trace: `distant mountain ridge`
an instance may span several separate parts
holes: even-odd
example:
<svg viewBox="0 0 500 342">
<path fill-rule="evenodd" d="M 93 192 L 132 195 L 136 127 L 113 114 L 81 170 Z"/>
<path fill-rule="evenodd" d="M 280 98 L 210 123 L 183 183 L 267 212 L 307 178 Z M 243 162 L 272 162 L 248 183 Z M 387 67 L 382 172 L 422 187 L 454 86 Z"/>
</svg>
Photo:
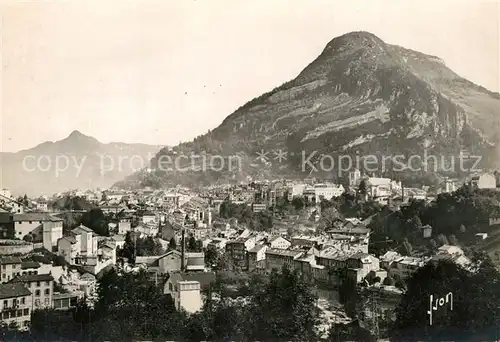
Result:
<svg viewBox="0 0 500 342">
<path fill-rule="evenodd" d="M 64 139 L 53 142 L 47 141 L 32 148 L 13 153 L 0 153 L 0 186 L 10 189 L 13 193 L 35 195 L 56 193 L 78 188 L 82 189 L 93 188 L 107 188 L 117 181 L 148 165 L 150 160 L 163 146 L 114 142 L 105 144 L 92 137 L 85 135 L 78 131 L 74 131 Z"/>
<path fill-rule="evenodd" d="M 191 142 L 181 144 L 171 149 L 162 149 L 152 162 L 153 172 L 139 172 L 116 185 L 123 187 L 150 186 L 160 187 L 177 184 L 206 184 L 217 181 L 308 175 L 311 171 L 301 169 L 302 162 L 300 156 L 303 151 L 332 155 L 379 155 L 384 156 L 422 154 L 424 149 L 438 156 L 456 155 L 463 150 L 482 157 L 482 167 L 499 167 L 500 96 L 459 76 L 447 67 L 441 59 L 402 47 L 387 44 L 373 34 L 366 32 L 352 32 L 333 39 L 326 46 L 322 53 L 294 79 L 248 102 L 226 118 L 217 128 Z M 237 171 L 197 171 L 196 167 L 189 171 L 163 170 L 160 166 L 163 155 L 172 158 L 180 154 L 201 153 L 203 150 L 209 155 L 236 155 L 242 159 L 244 165 Z M 285 163 L 277 163 L 273 160 L 263 163 L 256 163 L 255 158 L 259 151 L 275 151 L 282 148 L 289 155 Z"/>
</svg>

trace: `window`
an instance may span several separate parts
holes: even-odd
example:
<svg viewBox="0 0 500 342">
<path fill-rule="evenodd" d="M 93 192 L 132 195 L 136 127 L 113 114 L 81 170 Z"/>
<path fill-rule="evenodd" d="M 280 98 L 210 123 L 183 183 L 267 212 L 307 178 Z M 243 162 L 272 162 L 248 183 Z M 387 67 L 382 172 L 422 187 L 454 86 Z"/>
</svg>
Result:
<svg viewBox="0 0 500 342">
<path fill-rule="evenodd" d="M 40 287 L 40 283 L 38 280 L 36 283 L 36 287 Z"/>
<path fill-rule="evenodd" d="M 6 273 L 2 274 L 2 278 L 5 279 L 6 278 L 6 274 L 4 274 Z"/>
<path fill-rule="evenodd" d="M 8 319 L 9 317 L 9 312 L 3 312 L 2 318 L 4 319 Z"/>
<path fill-rule="evenodd" d="M 172 283 L 169 283 L 169 291 L 173 291 L 173 288 Z"/>
<path fill-rule="evenodd" d="M 21 303 L 24 304 L 25 304 L 25 297 L 21 298 Z"/>
<path fill-rule="evenodd" d="M 46 283 L 46 286 L 50 286 L 50 281 L 46 281 L 45 285 Z"/>
<path fill-rule="evenodd" d="M 29 309 L 24 309 L 24 316 L 28 316 L 29 314 Z"/>
<path fill-rule="evenodd" d="M 44 301 L 45 305 L 48 306 L 50 304 L 49 299 L 50 298 L 45 298 Z"/>
<path fill-rule="evenodd" d="M 36 290 L 35 292 L 35 296 L 39 297 L 40 295 L 40 290 Z"/>
<path fill-rule="evenodd" d="M 22 317 L 23 315 L 23 310 L 18 310 L 17 313 L 17 317 Z"/>
<path fill-rule="evenodd" d="M 6 308 L 8 307 L 8 300 L 4 300 L 4 302 L 3 307 Z"/>
<path fill-rule="evenodd" d="M 30 323 L 27 319 L 26 321 L 23 322 L 25 323 L 23 323 L 25 327 L 28 327 Z"/>
<path fill-rule="evenodd" d="M 50 295 L 50 289 L 45 289 L 44 293 L 46 294 L 44 295 Z"/>
<path fill-rule="evenodd" d="M 35 306 L 38 307 L 40 306 L 40 301 L 41 300 L 37 299 L 35 301 Z"/>
<path fill-rule="evenodd" d="M 29 224 L 32 224 L 32 221 L 29 221 Z"/>
</svg>

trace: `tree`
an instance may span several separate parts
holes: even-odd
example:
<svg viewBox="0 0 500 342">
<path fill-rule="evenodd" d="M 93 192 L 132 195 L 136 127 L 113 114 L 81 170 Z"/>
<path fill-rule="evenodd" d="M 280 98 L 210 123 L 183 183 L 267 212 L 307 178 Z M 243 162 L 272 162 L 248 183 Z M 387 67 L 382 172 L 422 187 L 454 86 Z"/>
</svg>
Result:
<svg viewBox="0 0 500 342">
<path fill-rule="evenodd" d="M 94 208 L 89 211 L 83 214 L 82 220 L 82 224 L 87 227 L 93 230 L 97 234 L 103 236 L 109 236 L 108 220 L 100 208 Z"/>
<path fill-rule="evenodd" d="M 416 272 L 413 277 L 409 279 L 408 288 L 404 294 L 396 310 L 396 321 L 391 335 L 396 340 L 490 340 L 483 334 L 493 331 L 500 317 L 493 315 L 484 315 L 485 312 L 496 312 L 500 304 L 500 275 L 487 256 L 480 256 L 474 265 L 478 266 L 477 271 L 469 271 L 450 261 L 442 261 L 435 263 L 430 263 Z M 435 300 L 446 297 L 448 293 L 452 293 L 453 311 L 449 303 L 443 303 L 437 310 L 433 310 L 433 324 L 429 325 L 429 304 L 431 294 Z M 451 299 L 450 294 L 447 299 Z"/>
<path fill-rule="evenodd" d="M 169 248 L 174 250 L 178 247 L 177 246 L 176 242 L 175 237 L 172 237 L 169 242 Z"/>
<path fill-rule="evenodd" d="M 268 281 L 262 288 L 255 288 L 247 310 L 248 333 L 247 338 L 254 340 L 281 340 L 304 341 L 316 340 L 314 327 L 318 319 L 318 312 L 315 304 L 316 298 L 308 284 L 299 275 L 296 271 L 293 272 L 284 266 L 281 272 L 273 271 L 270 276 Z M 284 312 L 289 313 L 284 316 Z"/>
<path fill-rule="evenodd" d="M 448 241 L 445 235 L 443 234 L 439 234 L 436 239 L 439 246 L 448 245 Z"/>
<path fill-rule="evenodd" d="M 383 285 L 390 286 L 394 286 L 395 282 L 394 283 L 394 279 L 388 276 L 384 279 L 383 284 Z"/>
<path fill-rule="evenodd" d="M 188 251 L 191 252 L 195 252 L 197 247 L 196 242 L 196 240 L 193 234 L 190 234 L 188 241 L 187 248 Z"/>
<path fill-rule="evenodd" d="M 367 187 L 366 180 L 364 179 L 362 179 L 358 187 L 358 193 L 361 195 L 365 196 L 367 193 Z"/>
<path fill-rule="evenodd" d="M 294 197 L 291 203 L 296 210 L 302 210 L 305 206 L 305 202 L 303 198 L 301 197 Z"/>
</svg>

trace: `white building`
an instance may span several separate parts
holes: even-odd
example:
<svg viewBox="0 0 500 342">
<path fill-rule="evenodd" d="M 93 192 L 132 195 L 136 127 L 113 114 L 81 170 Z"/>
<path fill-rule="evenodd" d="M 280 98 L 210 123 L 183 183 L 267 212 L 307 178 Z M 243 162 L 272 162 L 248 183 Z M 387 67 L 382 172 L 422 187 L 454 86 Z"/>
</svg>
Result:
<svg viewBox="0 0 500 342">
<path fill-rule="evenodd" d="M 368 195 L 372 197 L 387 197 L 392 195 L 392 184 L 391 179 L 387 178 L 381 178 L 371 177 L 366 180 L 366 186 Z"/>
<path fill-rule="evenodd" d="M 93 237 L 93 231 L 89 228 L 85 226 L 81 225 L 70 232 L 75 236 L 81 235 L 81 247 L 80 254 L 89 256 L 96 255 L 97 249 L 97 240 L 94 241 Z"/>
<path fill-rule="evenodd" d="M 291 242 L 284 238 L 280 236 L 278 237 L 276 237 L 270 240 L 269 243 L 270 248 L 277 249 L 288 249 L 292 244 Z"/>
<path fill-rule="evenodd" d="M 496 179 L 495 175 L 487 173 L 484 173 L 480 175 L 473 176 L 471 180 L 471 185 L 479 189 L 496 189 L 497 184 L 496 183 Z"/>
<path fill-rule="evenodd" d="M 320 203 L 321 199 L 330 200 L 333 198 L 341 196 L 344 192 L 345 191 L 344 187 L 340 184 L 315 184 L 314 186 L 314 190 L 316 203 Z"/>
<path fill-rule="evenodd" d="M 30 235 L 33 242 L 43 242 L 44 248 L 50 251 L 57 245 L 57 241 L 63 236 L 63 219 L 44 213 L 24 213 L 22 214 L 13 214 L 15 237 L 23 240 L 25 236 Z"/>
</svg>

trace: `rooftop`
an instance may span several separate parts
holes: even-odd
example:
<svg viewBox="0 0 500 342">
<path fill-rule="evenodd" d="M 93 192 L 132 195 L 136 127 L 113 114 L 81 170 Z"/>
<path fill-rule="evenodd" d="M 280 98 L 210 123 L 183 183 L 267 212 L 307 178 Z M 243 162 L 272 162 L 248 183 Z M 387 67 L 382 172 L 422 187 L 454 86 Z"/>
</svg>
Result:
<svg viewBox="0 0 500 342">
<path fill-rule="evenodd" d="M 18 257 L 11 257 L 8 256 L 0 258 L 0 264 L 4 265 L 13 264 L 21 264 L 22 262 L 20 258 Z"/>
<path fill-rule="evenodd" d="M 0 299 L 12 298 L 17 297 L 27 296 L 31 295 L 31 292 L 21 283 L 8 283 L 6 284 L 0 284 Z"/>
<path fill-rule="evenodd" d="M 266 250 L 266 256 L 267 254 L 276 255 L 290 257 L 296 257 L 302 254 L 303 252 L 299 250 L 290 250 L 276 249 L 272 249 L 270 248 Z"/>
<path fill-rule="evenodd" d="M 48 274 L 33 274 L 29 275 L 21 275 L 16 277 L 11 280 L 13 282 L 17 282 L 19 281 L 24 283 L 29 282 L 48 281 L 54 281 L 54 279 L 52 275 Z"/>
<path fill-rule="evenodd" d="M 24 221 L 39 221 L 60 222 L 64 221 L 60 218 L 46 213 L 24 213 L 22 214 L 14 214 L 13 216 L 13 220 L 17 222 Z"/>
</svg>

